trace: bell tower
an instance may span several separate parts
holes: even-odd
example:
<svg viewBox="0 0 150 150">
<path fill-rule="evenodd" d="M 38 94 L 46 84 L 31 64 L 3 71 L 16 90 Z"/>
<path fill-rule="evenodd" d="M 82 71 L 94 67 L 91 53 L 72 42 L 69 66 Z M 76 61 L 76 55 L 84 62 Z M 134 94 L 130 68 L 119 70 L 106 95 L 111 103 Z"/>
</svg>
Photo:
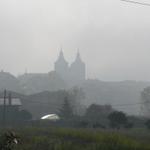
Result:
<svg viewBox="0 0 150 150">
<path fill-rule="evenodd" d="M 82 61 L 79 51 L 78 51 L 74 62 L 71 64 L 70 69 L 71 77 L 73 81 L 75 84 L 79 84 L 85 80 L 86 76 L 86 67 L 84 62 Z"/>
<path fill-rule="evenodd" d="M 62 76 L 62 79 L 66 81 L 68 77 L 68 69 L 69 71 L 68 62 L 65 60 L 64 55 L 62 50 L 61 50 L 58 58 L 56 62 L 55 63 L 55 70 L 57 74 L 58 72 L 58 76 L 59 74 L 61 78 Z"/>
</svg>

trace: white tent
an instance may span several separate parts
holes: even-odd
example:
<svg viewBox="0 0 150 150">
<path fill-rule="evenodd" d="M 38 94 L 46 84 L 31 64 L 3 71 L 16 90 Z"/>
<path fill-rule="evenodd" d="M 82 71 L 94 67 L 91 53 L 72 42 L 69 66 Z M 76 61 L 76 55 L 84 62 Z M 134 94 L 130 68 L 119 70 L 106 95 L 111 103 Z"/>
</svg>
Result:
<svg viewBox="0 0 150 150">
<path fill-rule="evenodd" d="M 60 120 L 60 117 L 56 114 L 50 114 L 46 115 L 40 118 L 43 120 L 48 120 L 55 121 Z"/>
</svg>

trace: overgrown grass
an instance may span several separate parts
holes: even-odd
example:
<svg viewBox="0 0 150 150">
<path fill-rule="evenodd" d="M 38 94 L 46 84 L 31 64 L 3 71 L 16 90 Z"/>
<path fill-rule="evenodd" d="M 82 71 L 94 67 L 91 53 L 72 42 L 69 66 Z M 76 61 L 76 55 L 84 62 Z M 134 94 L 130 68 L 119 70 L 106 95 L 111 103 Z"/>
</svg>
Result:
<svg viewBox="0 0 150 150">
<path fill-rule="evenodd" d="M 141 140 L 129 135 L 124 133 L 126 132 L 103 131 L 86 129 L 77 129 L 57 128 L 23 128 L 25 129 L 20 129 L 16 130 L 16 132 L 20 137 L 20 139 L 21 143 L 17 146 L 16 146 L 15 150 L 150 150 L 150 146 L 149 142 L 144 142 Z"/>
</svg>

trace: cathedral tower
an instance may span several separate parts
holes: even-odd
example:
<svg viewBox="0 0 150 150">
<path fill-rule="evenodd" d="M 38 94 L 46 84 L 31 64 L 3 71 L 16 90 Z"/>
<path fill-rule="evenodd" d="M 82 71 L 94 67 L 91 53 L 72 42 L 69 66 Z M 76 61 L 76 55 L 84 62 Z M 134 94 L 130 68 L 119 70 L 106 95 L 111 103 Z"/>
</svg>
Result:
<svg viewBox="0 0 150 150">
<path fill-rule="evenodd" d="M 86 77 L 85 78 L 86 74 L 86 69 L 85 64 L 81 59 L 80 54 L 78 51 L 75 61 L 71 64 L 70 69 L 71 78 L 75 85 L 79 84 L 84 81 Z"/>
<path fill-rule="evenodd" d="M 68 64 L 64 57 L 63 51 L 61 50 L 57 61 L 55 63 L 55 68 L 56 74 L 57 72 L 59 76 L 60 74 L 60 77 L 66 81 L 68 79 L 68 75 L 69 71 L 68 73 L 69 69 Z"/>
</svg>

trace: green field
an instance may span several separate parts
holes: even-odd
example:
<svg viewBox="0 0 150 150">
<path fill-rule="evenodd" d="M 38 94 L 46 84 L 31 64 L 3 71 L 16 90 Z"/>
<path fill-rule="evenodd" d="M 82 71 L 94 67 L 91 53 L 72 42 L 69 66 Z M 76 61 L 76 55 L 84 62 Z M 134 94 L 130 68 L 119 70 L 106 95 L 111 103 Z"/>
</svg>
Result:
<svg viewBox="0 0 150 150">
<path fill-rule="evenodd" d="M 112 131 L 88 129 L 78 129 L 58 128 L 26 128 L 22 129 L 19 129 L 15 130 L 16 133 L 20 140 L 20 141 L 18 145 L 14 147 L 14 150 L 150 150 L 150 142 L 149 144 L 150 137 L 150 133 L 147 131 L 143 129 L 137 129 L 125 131 Z"/>
</svg>

